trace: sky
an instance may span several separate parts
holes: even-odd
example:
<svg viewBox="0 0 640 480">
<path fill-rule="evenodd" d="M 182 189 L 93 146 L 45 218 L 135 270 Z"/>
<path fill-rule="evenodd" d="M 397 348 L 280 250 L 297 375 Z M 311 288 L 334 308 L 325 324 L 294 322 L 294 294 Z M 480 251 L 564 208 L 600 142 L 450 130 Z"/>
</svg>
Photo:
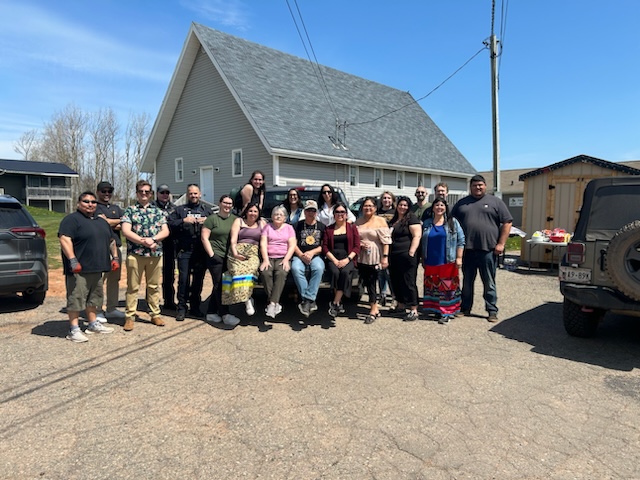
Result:
<svg viewBox="0 0 640 480">
<path fill-rule="evenodd" d="M 411 93 L 418 100 L 446 81 L 419 104 L 479 172 L 493 169 L 491 82 L 490 56 L 487 48 L 474 57 L 491 34 L 492 0 L 398 0 L 394 2 L 369 0 L 230 0 L 0 0 L 0 159 L 20 159 L 13 146 L 24 132 L 40 128 L 71 103 L 88 113 L 111 107 L 123 126 L 131 114 L 147 113 L 155 121 L 192 21 L 303 58 L 308 57 L 289 9 L 299 9 L 318 63 Z M 640 160 L 640 18 L 639 0 L 496 0 L 494 31 L 502 48 L 499 60 L 499 95 L 500 169 L 538 168 L 582 154 L 611 161 Z M 445 80 L 472 58 L 453 78 Z"/>
</svg>

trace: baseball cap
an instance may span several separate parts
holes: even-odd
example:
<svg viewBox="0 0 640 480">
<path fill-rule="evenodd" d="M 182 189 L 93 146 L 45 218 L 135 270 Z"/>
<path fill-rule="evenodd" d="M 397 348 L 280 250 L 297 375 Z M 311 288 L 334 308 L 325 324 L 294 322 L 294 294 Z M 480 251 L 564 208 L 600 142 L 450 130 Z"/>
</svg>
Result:
<svg viewBox="0 0 640 480">
<path fill-rule="evenodd" d="M 308 200 L 305 202 L 304 209 L 305 210 L 309 209 L 313 209 L 317 210 L 318 208 L 317 202 L 313 200 Z"/>
<path fill-rule="evenodd" d="M 166 184 L 160 184 L 162 185 L 158 186 L 156 191 L 158 192 L 163 191 L 171 191 L 170 187 Z"/>
<path fill-rule="evenodd" d="M 100 191 L 104 189 L 112 189 L 114 188 L 112 184 L 108 181 L 104 181 L 104 180 L 100 182 L 99 182 L 97 186 L 97 191 Z"/>
</svg>

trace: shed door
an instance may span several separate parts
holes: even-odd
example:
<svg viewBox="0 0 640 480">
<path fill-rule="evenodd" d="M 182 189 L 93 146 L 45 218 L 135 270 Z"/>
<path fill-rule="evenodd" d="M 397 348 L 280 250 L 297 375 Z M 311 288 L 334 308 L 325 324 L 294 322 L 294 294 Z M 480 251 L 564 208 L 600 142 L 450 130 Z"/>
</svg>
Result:
<svg viewBox="0 0 640 480">
<path fill-rule="evenodd" d="M 214 170 L 212 166 L 205 167 L 200 167 L 200 183 L 201 195 L 202 199 L 212 204 L 215 203 L 214 198 L 214 184 L 213 180 Z"/>
</svg>

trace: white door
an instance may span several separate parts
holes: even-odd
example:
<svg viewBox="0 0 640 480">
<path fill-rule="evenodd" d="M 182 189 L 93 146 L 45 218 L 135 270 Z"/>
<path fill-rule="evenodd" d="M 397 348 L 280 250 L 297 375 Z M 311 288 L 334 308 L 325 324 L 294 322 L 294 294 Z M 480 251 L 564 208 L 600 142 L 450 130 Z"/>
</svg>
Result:
<svg viewBox="0 0 640 480">
<path fill-rule="evenodd" d="M 212 204 L 216 203 L 215 202 L 214 197 L 214 181 L 213 177 L 214 173 L 214 170 L 212 166 L 205 167 L 200 167 L 200 182 L 201 196 L 203 200 Z"/>
</svg>

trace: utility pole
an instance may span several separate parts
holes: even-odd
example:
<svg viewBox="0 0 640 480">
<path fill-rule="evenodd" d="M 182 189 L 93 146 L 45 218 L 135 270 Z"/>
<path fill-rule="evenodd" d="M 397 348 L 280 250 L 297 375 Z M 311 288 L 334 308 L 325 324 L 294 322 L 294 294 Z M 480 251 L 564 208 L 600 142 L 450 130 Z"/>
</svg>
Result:
<svg viewBox="0 0 640 480">
<path fill-rule="evenodd" d="M 500 160 L 499 129 L 498 100 L 498 79 L 497 56 L 498 58 L 497 40 L 493 30 L 493 14 L 495 7 L 495 0 L 493 0 L 492 21 L 491 34 L 489 43 L 490 49 L 491 73 L 492 97 L 492 116 L 493 138 L 493 173 L 494 195 L 502 199 L 500 179 Z"/>
</svg>

